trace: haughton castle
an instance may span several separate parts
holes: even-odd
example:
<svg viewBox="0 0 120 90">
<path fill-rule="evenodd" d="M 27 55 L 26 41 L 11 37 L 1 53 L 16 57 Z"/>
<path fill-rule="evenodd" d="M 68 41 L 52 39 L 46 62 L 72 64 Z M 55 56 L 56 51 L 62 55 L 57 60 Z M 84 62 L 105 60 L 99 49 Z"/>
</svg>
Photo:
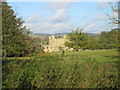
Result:
<svg viewBox="0 0 120 90">
<path fill-rule="evenodd" d="M 51 52 L 55 51 L 66 50 L 64 51 L 68 50 L 72 51 L 74 49 L 70 48 L 69 48 L 64 45 L 67 40 L 66 37 L 66 35 L 58 36 L 52 35 L 50 36 L 49 37 L 49 44 L 47 45 L 43 45 L 43 51 L 46 52 Z"/>
</svg>

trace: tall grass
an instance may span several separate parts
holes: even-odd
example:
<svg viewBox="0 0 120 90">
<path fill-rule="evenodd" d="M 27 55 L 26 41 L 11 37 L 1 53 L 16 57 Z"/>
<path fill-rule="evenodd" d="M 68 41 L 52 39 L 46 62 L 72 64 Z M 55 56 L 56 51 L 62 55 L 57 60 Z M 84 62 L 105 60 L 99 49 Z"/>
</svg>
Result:
<svg viewBox="0 0 120 90">
<path fill-rule="evenodd" d="M 15 60 L 8 58 L 10 59 L 4 59 L 3 62 L 3 88 L 117 88 L 118 86 L 118 52 L 114 50 L 95 50 L 93 51 L 89 51 L 69 52 L 65 52 L 65 54 L 62 58 L 61 53 L 62 52 L 58 52 L 48 53 L 50 54 L 39 55 L 33 58 L 27 60 L 21 59 L 22 60 L 13 59 Z"/>
</svg>

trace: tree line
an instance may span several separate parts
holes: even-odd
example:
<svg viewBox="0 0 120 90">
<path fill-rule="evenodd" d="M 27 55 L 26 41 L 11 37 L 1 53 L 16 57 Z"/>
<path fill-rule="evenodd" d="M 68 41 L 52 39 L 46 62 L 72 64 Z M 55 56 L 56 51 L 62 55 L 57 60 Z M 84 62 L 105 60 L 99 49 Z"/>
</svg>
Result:
<svg viewBox="0 0 120 90">
<path fill-rule="evenodd" d="M 31 31 L 28 29 L 26 29 L 26 26 L 22 25 L 25 23 L 22 19 L 21 17 L 17 17 L 17 16 L 14 11 L 13 11 L 11 6 L 9 6 L 7 2 L 3 2 L 1 5 L 2 9 L 2 55 L 6 57 L 18 57 L 25 56 L 31 54 L 36 53 L 40 51 L 42 52 L 41 40 L 39 38 L 39 40 L 34 38 L 34 39 L 29 36 L 30 33 L 31 35 Z M 67 38 L 69 41 L 65 43 L 66 46 L 72 48 L 77 51 L 80 49 L 84 49 L 82 50 L 89 49 L 93 50 L 96 49 L 105 49 L 120 48 L 119 40 L 118 39 L 120 35 L 119 32 L 119 28 L 112 29 L 111 31 L 105 32 L 106 31 L 99 33 L 101 34 L 96 37 L 89 36 L 88 34 L 83 32 L 84 29 L 80 29 L 78 28 L 77 30 L 73 30 L 73 32 L 68 34 L 68 36 Z M 112 24 L 119 24 L 120 22 L 118 18 L 110 18 Z M 116 4 L 115 7 L 113 4 L 112 9 L 113 11 L 117 13 L 120 13 L 119 8 L 116 8 Z"/>
<path fill-rule="evenodd" d="M 103 49 L 116 49 L 120 47 L 119 43 L 118 42 L 118 37 L 120 34 L 120 33 L 119 33 L 117 28 L 113 29 L 110 31 L 105 32 L 105 31 L 102 32 L 98 35 L 94 37 L 93 36 L 95 35 L 90 35 L 86 33 L 83 32 L 83 29 L 81 29 L 73 30 L 73 32 L 68 34 L 67 37 L 68 41 L 66 41 L 65 46 L 70 47 L 68 48 L 72 48 L 77 51 L 81 49 L 83 50 L 90 49 L 88 50 Z"/>
<path fill-rule="evenodd" d="M 36 44 L 37 40 L 30 38 L 29 34 L 32 32 L 28 29 L 26 29 L 26 26 L 22 25 L 25 23 L 22 19 L 21 17 L 17 17 L 17 16 L 14 11 L 13 11 L 11 6 L 9 6 L 7 2 L 2 2 L 2 55 L 6 57 L 16 57 L 14 56 L 19 57 L 24 56 L 29 54 L 33 54 L 31 53 L 38 51 L 41 46 L 39 46 L 41 45 L 37 43 Z"/>
<path fill-rule="evenodd" d="M 109 18 L 110 22 L 107 23 L 114 25 L 115 25 L 119 26 L 115 28 L 110 30 L 111 31 L 104 32 L 106 31 L 101 32 L 100 35 L 99 35 L 96 37 L 92 37 L 88 35 L 89 34 L 83 32 L 83 29 L 79 29 L 79 27 L 77 30 L 73 30 L 73 32 L 68 34 L 68 35 L 67 39 L 70 41 L 68 41 L 64 44 L 68 47 L 72 48 L 77 51 L 80 49 L 84 49 L 82 50 L 89 49 L 93 49 L 91 50 L 98 49 L 116 49 L 120 50 L 120 41 L 119 43 L 120 35 L 120 27 L 119 29 L 120 19 L 118 15 L 118 17 L 114 17 L 114 15 L 111 15 L 107 14 Z M 111 8 L 113 12 L 119 15 L 120 11 L 120 2 L 115 2 L 117 3 L 110 3 Z"/>
</svg>

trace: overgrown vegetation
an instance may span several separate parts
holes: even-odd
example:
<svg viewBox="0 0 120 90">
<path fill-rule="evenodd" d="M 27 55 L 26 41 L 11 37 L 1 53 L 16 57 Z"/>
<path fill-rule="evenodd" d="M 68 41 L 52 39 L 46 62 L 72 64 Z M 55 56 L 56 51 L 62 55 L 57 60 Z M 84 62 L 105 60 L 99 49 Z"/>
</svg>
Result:
<svg viewBox="0 0 120 90">
<path fill-rule="evenodd" d="M 83 29 L 79 29 L 75 30 L 71 33 L 69 33 L 67 39 L 70 40 L 66 42 L 65 45 L 68 47 L 72 48 L 77 51 L 81 49 L 85 50 L 86 49 L 94 50 L 97 49 L 113 49 L 117 48 L 116 49 L 120 47 L 119 43 L 118 42 L 118 37 L 120 34 L 119 30 L 118 28 L 114 28 L 116 29 L 112 29 L 111 31 L 106 32 L 104 31 L 102 32 L 96 37 L 91 36 L 86 33 L 83 32 Z"/>
<path fill-rule="evenodd" d="M 80 29 L 78 28 L 77 30 L 73 30 L 73 33 L 69 33 L 67 37 L 69 37 L 67 39 L 69 40 L 67 41 L 66 41 L 65 45 L 68 47 L 72 48 L 77 51 L 80 49 L 83 49 L 83 51 L 86 47 L 88 36 L 87 34 L 83 32 L 83 29 L 78 30 Z"/>
<path fill-rule="evenodd" d="M 23 26 L 24 20 L 23 22 L 21 18 L 17 18 L 17 17 L 14 12 L 9 5 L 5 2 L 3 2 L 2 5 L 2 34 L 3 38 L 2 42 L 3 48 L 2 46 L 3 58 L 2 65 L 3 74 L 2 72 L 3 82 L 3 88 L 32 88 L 30 89 L 39 88 L 118 88 L 118 63 L 119 57 L 118 53 L 117 48 L 120 48 L 120 44 L 118 42 L 118 36 L 120 36 L 119 29 L 120 28 L 112 29 L 111 31 L 107 32 L 101 32 L 100 34 L 95 37 L 94 36 L 90 36 L 82 31 L 83 30 L 78 28 L 78 29 L 73 31 L 73 32 L 68 34 L 68 39 L 69 41 L 65 43 L 65 45 L 71 48 L 75 48 L 73 49 L 79 52 L 71 52 L 65 51 L 64 52 L 63 47 L 59 47 L 60 51 L 62 51 L 62 56 L 60 52 L 44 53 L 40 53 L 38 52 L 42 52 L 41 41 L 41 39 L 35 38 L 33 39 L 29 37 L 30 31 L 26 29 L 27 28 Z M 115 23 L 118 21 L 117 25 L 118 23 L 119 25 L 119 20 L 113 19 L 116 21 L 111 23 L 117 24 Z M 117 9 L 112 8 L 116 12 Z M 48 42 L 44 42 L 44 44 L 48 44 Z M 86 51 L 78 51 L 82 49 Z"/>
<path fill-rule="evenodd" d="M 41 45 L 37 43 L 39 45 L 37 45 L 32 41 L 36 41 L 34 40 L 36 39 L 32 40 L 28 35 L 31 33 L 29 29 L 28 31 L 25 26 L 23 26 L 24 21 L 22 21 L 22 20 L 19 16 L 19 19 L 11 8 L 13 7 L 9 6 L 6 2 L 3 2 L 2 5 L 2 39 L 3 37 L 2 43 L 3 47 L 2 48 L 3 52 L 3 56 L 6 57 L 16 57 L 14 56 L 19 57 L 24 56 L 36 51 L 35 48 L 37 48 L 38 50 L 39 46 L 38 48 L 35 46 Z"/>
<path fill-rule="evenodd" d="M 16 58 L 17 59 L 7 59 L 7 58 L 3 60 L 3 88 L 117 88 L 119 83 L 118 82 L 118 52 L 114 50 L 94 50 L 96 51 L 89 50 L 91 51 L 86 51 L 70 52 L 66 52 L 63 59 L 60 52 L 56 52 L 49 54 L 44 54 L 40 56 L 36 56 L 36 57 L 26 60 L 22 59 L 21 60 Z"/>
</svg>

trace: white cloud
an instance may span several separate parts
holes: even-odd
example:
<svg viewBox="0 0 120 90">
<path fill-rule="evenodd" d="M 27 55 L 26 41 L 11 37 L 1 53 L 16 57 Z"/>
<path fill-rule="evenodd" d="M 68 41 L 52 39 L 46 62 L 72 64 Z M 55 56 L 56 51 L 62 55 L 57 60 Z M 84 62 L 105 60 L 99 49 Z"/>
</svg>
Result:
<svg viewBox="0 0 120 90">
<path fill-rule="evenodd" d="M 85 32 L 98 33 L 100 33 L 102 31 L 109 31 L 113 28 L 115 28 L 115 27 L 111 25 L 102 24 L 94 23 L 96 22 L 91 22 L 91 23 L 87 25 L 84 29 Z"/>
<path fill-rule="evenodd" d="M 69 15 L 66 13 L 68 13 L 66 9 L 60 9 L 58 10 L 57 10 L 53 17 L 51 17 L 50 21 L 55 23 L 59 22 L 57 23 L 61 22 L 65 22 L 70 19 Z"/>
<path fill-rule="evenodd" d="M 32 25 L 34 26 L 30 29 L 34 30 L 35 33 L 49 33 L 47 32 L 51 31 L 51 29 L 53 25 L 54 24 L 52 24 L 48 22 L 43 22 L 43 23 L 35 25 Z"/>
<path fill-rule="evenodd" d="M 34 24 L 29 23 L 24 23 L 23 26 L 27 26 L 28 29 L 30 27 Z"/>
<path fill-rule="evenodd" d="M 69 22 L 66 21 L 69 21 L 70 17 L 66 17 L 68 16 L 68 13 L 66 9 L 59 9 L 57 10 L 56 11 L 53 16 L 48 18 L 49 19 L 45 19 L 47 17 L 42 17 L 42 19 L 40 19 L 41 15 L 38 20 L 37 18 L 36 20 L 37 16 L 38 15 L 33 15 L 26 20 L 30 22 L 27 22 L 26 25 L 30 28 L 31 28 L 32 31 L 34 31 L 34 33 L 55 33 L 64 32 L 68 32 L 73 29 L 73 27 L 74 25 Z M 85 27 L 84 30 L 86 32 L 95 32 L 93 33 L 103 31 L 106 29 L 102 27 L 102 28 L 100 27 L 102 26 L 95 22 L 102 20 L 101 21 L 105 20 L 106 16 L 105 14 L 99 13 L 94 16 L 90 18 L 92 19 L 85 23 L 84 26 Z M 37 23 L 32 23 L 32 22 L 36 22 Z M 76 29 L 75 26 L 74 29 Z M 44 20 L 42 21 L 43 18 Z"/>
<path fill-rule="evenodd" d="M 89 30 L 94 30 L 92 29 L 96 30 L 96 28 L 98 25 L 94 23 L 91 23 L 87 25 L 84 29 L 87 33 Z"/>
<path fill-rule="evenodd" d="M 103 20 L 107 19 L 107 15 L 106 15 L 103 13 L 99 13 L 95 15 L 94 19 L 97 20 Z"/>
<path fill-rule="evenodd" d="M 109 17 L 114 18 L 118 18 L 118 13 L 115 12 L 111 12 L 109 15 Z"/>
<path fill-rule="evenodd" d="M 72 2 L 50 2 L 45 6 L 48 8 L 53 10 L 64 9 L 69 7 L 71 3 Z"/>
<path fill-rule="evenodd" d="M 54 12 L 53 16 L 52 16 L 48 18 L 47 18 L 44 16 L 43 16 L 36 14 L 33 15 L 26 20 L 26 24 L 28 27 L 29 28 L 35 33 L 53 33 L 68 32 L 73 29 L 73 27 L 74 25 L 69 22 L 71 19 L 71 17 L 69 15 L 68 7 L 70 7 L 71 2 L 62 2 L 64 3 L 60 2 L 59 3 L 57 2 L 52 2 L 54 3 L 49 3 L 47 4 L 47 8 L 51 9 L 49 10 L 54 10 Z M 85 32 L 99 32 L 105 30 L 105 28 L 103 27 L 100 26 L 102 25 L 98 25 L 100 24 L 95 22 L 101 22 L 101 21 L 103 22 L 107 17 L 108 16 L 103 13 L 98 13 L 92 17 L 87 17 L 87 15 L 83 17 L 84 21 L 86 18 L 86 23 L 84 25 L 85 29 L 84 27 Z M 102 3 L 100 4 L 104 6 L 104 3 Z M 74 27 L 75 29 L 77 28 L 75 27 Z"/>
<path fill-rule="evenodd" d="M 99 9 L 103 10 L 109 7 L 110 3 L 108 2 L 98 2 L 96 7 Z"/>
<path fill-rule="evenodd" d="M 107 15 L 106 14 L 106 13 L 99 12 L 94 15 L 95 16 L 89 17 L 89 21 L 88 19 L 83 26 L 84 27 L 84 31 L 87 32 L 95 32 L 93 33 L 98 32 L 102 31 L 107 30 L 105 29 L 109 27 L 108 22 L 109 24 L 109 19 Z M 108 26 L 107 27 L 107 25 L 108 25 Z"/>
<path fill-rule="evenodd" d="M 50 8 L 51 10 L 55 10 L 54 15 L 48 18 L 44 17 L 46 16 L 40 16 L 42 15 L 35 14 L 31 16 L 27 19 L 26 20 L 26 24 L 28 27 L 29 28 L 35 33 L 54 33 L 65 32 L 69 32 L 67 31 L 71 30 L 71 26 L 72 26 L 70 22 L 68 22 L 70 19 L 69 13 L 67 9 L 69 7 L 70 3 L 71 2 L 64 3 L 66 2 L 59 2 L 61 3 L 54 2 L 52 3 L 47 4 L 47 8 Z"/>
<path fill-rule="evenodd" d="M 38 22 L 42 20 L 42 16 L 38 14 L 34 14 L 25 20 L 27 21 L 25 22 L 30 23 L 34 23 Z"/>
<path fill-rule="evenodd" d="M 71 28 L 72 24 L 67 22 L 68 23 L 64 22 L 67 20 L 61 16 L 64 16 L 64 14 L 59 14 L 59 12 L 56 12 L 54 16 L 49 18 L 50 19 L 44 19 L 44 21 L 36 20 L 34 21 L 30 20 L 30 21 L 27 19 L 29 22 L 25 22 L 27 23 L 23 24 L 27 26 L 27 28 L 30 28 L 32 32 L 37 33 L 54 33 L 65 32 L 69 32 L 67 31 L 71 30 Z M 64 11 L 59 11 L 62 12 Z M 44 16 L 43 18 L 45 18 Z M 54 24 L 53 22 L 54 20 Z"/>
<path fill-rule="evenodd" d="M 59 32 L 68 32 L 72 27 L 71 23 L 59 23 L 55 24 L 52 28 L 54 29 L 50 32 L 52 33 Z"/>
<path fill-rule="evenodd" d="M 56 24 L 48 22 L 44 22 L 44 23 L 34 25 L 34 23 L 31 27 L 31 30 L 34 30 L 35 33 L 50 33 L 48 34 L 55 33 L 64 32 L 68 32 L 71 28 L 72 25 L 69 23 L 56 23 Z"/>
</svg>

